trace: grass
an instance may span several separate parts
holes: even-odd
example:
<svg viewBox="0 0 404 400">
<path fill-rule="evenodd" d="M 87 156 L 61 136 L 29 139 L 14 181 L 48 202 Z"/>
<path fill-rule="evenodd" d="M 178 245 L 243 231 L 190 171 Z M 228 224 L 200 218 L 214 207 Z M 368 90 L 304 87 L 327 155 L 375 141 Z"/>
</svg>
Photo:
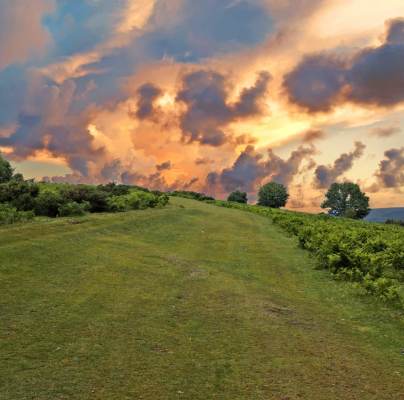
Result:
<svg viewBox="0 0 404 400">
<path fill-rule="evenodd" d="M 222 208 L 175 197 L 168 208 L 116 214 L 94 215 L 80 219 L 44 220 L 28 224 L 0 228 L 0 400 L 97 399 L 193 399 L 278 399 L 325 399 L 404 399 L 404 317 L 402 312 L 388 308 L 368 298 L 360 297 L 348 284 L 332 281 L 326 272 L 315 270 L 313 261 L 266 218 L 236 210 Z"/>
</svg>

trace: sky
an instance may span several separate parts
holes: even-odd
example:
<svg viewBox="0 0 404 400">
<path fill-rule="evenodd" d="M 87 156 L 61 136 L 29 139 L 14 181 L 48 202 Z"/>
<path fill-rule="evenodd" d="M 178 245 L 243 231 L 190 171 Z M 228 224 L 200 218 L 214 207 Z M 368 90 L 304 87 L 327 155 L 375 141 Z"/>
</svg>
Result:
<svg viewBox="0 0 404 400">
<path fill-rule="evenodd" d="M 334 182 L 357 182 L 370 198 L 372 207 L 404 207 L 404 5 L 402 0 L 369 1 L 359 0 L 0 0 L 0 152 L 26 177 L 58 182 L 93 183 L 119 182 L 163 190 L 196 190 L 224 199 L 233 190 L 247 191 L 252 202 L 259 186 L 272 180 L 286 185 L 290 193 L 289 209 L 318 210 L 327 188 Z"/>
</svg>

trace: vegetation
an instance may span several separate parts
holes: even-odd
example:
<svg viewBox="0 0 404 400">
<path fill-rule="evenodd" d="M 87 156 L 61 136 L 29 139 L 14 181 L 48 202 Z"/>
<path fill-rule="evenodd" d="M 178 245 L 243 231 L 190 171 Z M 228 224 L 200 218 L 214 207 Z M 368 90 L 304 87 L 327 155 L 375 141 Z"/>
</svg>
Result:
<svg viewBox="0 0 404 400">
<path fill-rule="evenodd" d="M 404 232 L 400 227 L 381 224 L 373 224 L 342 218 L 334 218 L 324 215 L 315 215 L 270 209 L 263 207 L 216 201 L 215 204 L 226 207 L 235 208 L 266 216 L 289 233 L 297 237 L 301 247 L 314 254 L 320 266 L 331 271 L 333 275 L 339 279 L 351 281 L 367 292 L 383 300 L 391 302 L 401 302 L 404 298 Z"/>
<path fill-rule="evenodd" d="M 348 182 L 342 183 L 333 183 L 326 194 L 326 198 L 320 207 L 329 209 L 329 215 L 338 216 L 356 219 L 361 219 L 370 213 L 369 204 L 369 198 L 361 191 L 359 186 L 356 184 Z"/>
<path fill-rule="evenodd" d="M 288 199 L 289 195 L 285 186 L 279 183 L 271 182 L 264 185 L 259 189 L 258 198 L 258 203 L 259 205 L 273 208 L 277 208 L 284 207 Z"/>
<path fill-rule="evenodd" d="M 404 221 L 402 220 L 387 219 L 385 222 L 387 224 L 393 225 L 397 225 L 403 227 L 404 227 Z"/>
<path fill-rule="evenodd" d="M 199 201 L 209 201 L 214 200 L 214 198 L 210 196 L 208 196 L 203 193 L 196 192 L 192 191 L 174 191 L 167 193 L 171 196 L 175 197 L 179 197 L 191 199 Z"/>
<path fill-rule="evenodd" d="M 246 204 L 248 201 L 247 193 L 246 192 L 242 192 L 238 190 L 235 191 L 229 194 L 227 201 L 233 202 L 242 203 Z"/>
<path fill-rule="evenodd" d="M 4 183 L 9 181 L 12 177 L 14 172 L 13 169 L 8 161 L 1 156 L 1 152 L 0 154 L 0 183 Z"/>
<path fill-rule="evenodd" d="M 24 222 L 32 220 L 34 217 L 34 213 L 31 211 L 19 211 L 15 208 L 8 204 L 0 204 L 0 225 L 5 225 L 12 224 L 18 222 Z"/>
<path fill-rule="evenodd" d="M 117 214 L 94 214 L 74 219 L 39 219 L 33 223 L 0 228 L 0 383 L 2 399 L 71 400 L 107 399 L 111 400 L 222 399 L 398 400 L 403 398 L 403 314 L 374 302 L 372 298 L 359 298 L 349 285 L 341 285 L 331 280 L 321 271 L 314 269 L 313 259 L 265 217 L 174 197 L 169 207 Z"/>
<path fill-rule="evenodd" d="M 88 212 L 116 212 L 165 206 L 169 199 L 167 195 L 158 191 L 152 192 L 143 188 L 111 183 L 104 185 L 84 185 L 37 183 L 32 180 L 25 180 L 21 174 L 14 174 L 9 162 L 0 157 L 0 205 L 2 210 L 2 218 L 0 218 L 0 224 L 18 222 L 32 219 L 33 215 L 52 217 L 81 216 Z"/>
</svg>

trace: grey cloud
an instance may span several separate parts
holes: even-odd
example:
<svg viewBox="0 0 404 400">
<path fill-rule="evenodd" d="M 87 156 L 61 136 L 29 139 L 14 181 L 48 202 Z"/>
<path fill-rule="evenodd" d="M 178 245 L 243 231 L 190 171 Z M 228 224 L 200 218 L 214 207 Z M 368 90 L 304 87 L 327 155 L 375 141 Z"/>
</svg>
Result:
<svg viewBox="0 0 404 400">
<path fill-rule="evenodd" d="M 162 94 L 162 90 L 153 84 L 151 83 L 146 83 L 138 88 L 137 93 L 138 97 L 137 106 L 136 116 L 141 120 L 153 117 L 156 111 L 154 106 L 155 102 Z"/>
<path fill-rule="evenodd" d="M 404 18 L 399 18 L 391 20 L 390 20 L 388 24 L 388 29 L 386 37 L 386 43 L 391 44 L 403 44 L 404 42 Z"/>
<path fill-rule="evenodd" d="M 377 177 L 382 187 L 391 188 L 396 188 L 404 186 L 404 147 L 399 148 L 395 148 L 388 150 L 384 153 L 385 159 L 381 161 L 379 165 L 379 169 L 376 174 Z"/>
<path fill-rule="evenodd" d="M 379 106 L 392 106 L 404 102 L 404 50 L 403 19 L 389 21 L 386 40 L 381 46 L 363 49 L 357 52 L 349 61 L 341 59 L 337 54 L 325 53 L 305 56 L 301 62 L 289 73 L 284 78 L 283 85 L 290 101 L 309 112 L 325 112 L 329 111 L 339 104 L 345 102 L 351 102 L 368 105 Z"/>
<path fill-rule="evenodd" d="M 177 102 L 184 104 L 187 109 L 181 117 L 180 124 L 183 134 L 184 139 L 190 142 L 196 141 L 206 145 L 217 146 L 224 144 L 227 140 L 224 128 L 231 122 L 239 119 L 257 116 L 263 112 L 261 102 L 265 95 L 270 78 L 269 74 L 265 72 L 260 73 L 254 87 L 244 89 L 235 104 L 230 104 L 228 100 L 229 94 L 229 83 L 225 76 L 213 71 L 200 70 L 188 74 L 183 77 L 182 86 L 177 95 Z"/>
<path fill-rule="evenodd" d="M 247 146 L 230 168 L 223 169 L 220 173 L 216 172 L 210 173 L 207 178 L 207 187 L 221 185 L 225 191 L 229 192 L 237 189 L 249 192 L 255 191 L 261 182 L 265 179 L 269 179 L 287 185 L 291 183 L 294 177 L 298 172 L 303 161 L 310 158 L 315 152 L 314 146 L 306 147 L 301 146 L 292 152 L 289 158 L 285 160 L 274 154 L 270 149 L 266 160 L 261 153 L 256 152 L 253 146 Z"/>
<path fill-rule="evenodd" d="M 76 86 L 72 81 L 68 81 L 61 85 L 49 82 L 40 77 L 33 77 L 30 85 L 34 88 L 26 99 L 26 103 L 20 106 L 17 129 L 8 137 L 0 138 L 0 145 L 13 147 L 11 156 L 17 159 L 27 157 L 40 150 L 46 150 L 55 156 L 59 156 L 65 158 L 72 170 L 87 176 L 89 163 L 102 159 L 104 155 L 104 148 L 95 149 L 93 145 L 93 138 L 87 130 L 87 126 L 89 122 L 86 112 L 81 113 L 73 112 L 72 107 L 76 94 Z"/>
<path fill-rule="evenodd" d="M 317 129 L 312 129 L 305 132 L 304 132 L 302 140 L 305 143 L 310 143 L 317 140 L 324 139 L 326 135 L 324 131 Z"/>
<path fill-rule="evenodd" d="M 352 152 L 348 153 L 343 153 L 335 160 L 333 165 L 321 165 L 316 168 L 315 173 L 315 186 L 318 188 L 327 188 L 346 172 L 352 168 L 354 160 L 360 158 L 363 154 L 366 147 L 363 143 L 359 142 L 355 142 L 355 148 Z"/>
<path fill-rule="evenodd" d="M 330 111 L 337 101 L 339 95 L 345 83 L 345 71 L 343 62 L 328 54 L 318 54 L 314 55 L 306 56 L 298 65 L 295 69 L 285 76 L 283 85 L 291 102 L 296 104 L 310 112 Z"/>
</svg>

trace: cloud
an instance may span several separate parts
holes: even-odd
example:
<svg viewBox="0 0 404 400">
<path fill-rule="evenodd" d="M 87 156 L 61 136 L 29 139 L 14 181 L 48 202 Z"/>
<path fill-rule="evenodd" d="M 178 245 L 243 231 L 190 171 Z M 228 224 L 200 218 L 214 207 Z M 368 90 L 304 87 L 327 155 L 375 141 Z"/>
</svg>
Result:
<svg viewBox="0 0 404 400">
<path fill-rule="evenodd" d="M 382 138 L 389 137 L 398 134 L 402 132 L 400 127 L 395 125 L 390 125 L 392 126 L 381 126 L 373 128 L 370 132 L 371 135 L 376 136 Z"/>
<path fill-rule="evenodd" d="M 207 158 L 200 157 L 196 159 L 195 162 L 196 165 L 206 165 L 214 163 L 214 160 L 212 160 L 208 158 Z"/>
<path fill-rule="evenodd" d="M 366 147 L 363 143 L 359 142 L 355 142 L 355 148 L 352 152 L 348 153 L 343 153 L 335 160 L 333 165 L 321 165 L 316 168 L 315 173 L 315 186 L 318 188 L 327 188 L 346 172 L 352 168 L 354 160 L 360 158 L 363 154 Z"/>
<path fill-rule="evenodd" d="M 107 181 L 110 182 L 119 182 L 121 178 L 122 163 L 119 159 L 115 159 L 110 162 L 105 164 L 102 168 L 100 172 L 102 177 Z"/>
<path fill-rule="evenodd" d="M 312 113 L 329 111 L 342 102 L 351 102 L 359 104 L 384 107 L 396 105 L 404 101 L 404 50 L 403 19 L 396 19 L 388 22 L 385 42 L 381 46 L 365 48 L 357 52 L 350 60 L 344 59 L 336 51 L 305 56 L 292 71 L 285 75 L 283 86 L 291 102 Z"/>
<path fill-rule="evenodd" d="M 162 92 L 160 88 L 155 85 L 151 83 L 146 83 L 139 87 L 137 91 L 138 99 L 137 106 L 136 117 L 141 120 L 153 117 L 156 111 L 154 105 L 156 100 L 161 96 Z"/>
<path fill-rule="evenodd" d="M 317 140 L 324 139 L 326 136 L 325 132 L 321 130 L 317 129 L 311 129 L 303 133 L 302 141 L 305 143 L 310 143 Z"/>
<path fill-rule="evenodd" d="M 232 166 L 232 167 L 223 169 L 220 173 L 214 172 L 210 173 L 207 177 L 207 185 L 212 187 L 220 185 L 227 193 L 234 190 L 242 190 L 248 192 L 254 192 L 264 179 L 270 180 L 287 185 L 291 183 L 293 179 L 299 171 L 301 165 L 304 160 L 310 158 L 315 152 L 314 146 L 307 147 L 301 146 L 292 152 L 288 159 L 285 160 L 274 154 L 271 148 L 268 152 L 268 157 L 265 159 L 263 155 L 257 152 L 253 146 L 247 146 L 245 150 L 241 153 Z"/>
<path fill-rule="evenodd" d="M 273 29 L 271 16 L 261 0 L 206 0 L 202 1 L 182 0 L 175 10 L 175 16 L 171 12 L 173 0 L 162 0 L 156 4 L 150 23 L 140 41 L 148 56 L 155 59 L 160 59 L 164 57 L 173 59 L 178 62 L 197 62 L 201 59 L 238 50 L 246 46 L 252 46 L 264 41 Z"/>
<path fill-rule="evenodd" d="M 323 112 L 330 111 L 337 101 L 341 91 L 345 83 L 345 71 L 343 62 L 334 56 L 327 54 L 307 55 L 297 66 L 297 67 L 285 76 L 283 84 L 290 101 L 296 104 L 310 112 Z"/>
<path fill-rule="evenodd" d="M 172 168 L 172 164 L 171 161 L 167 161 L 157 165 L 156 166 L 157 171 L 162 172 L 160 171 L 170 170 Z"/>
<path fill-rule="evenodd" d="M 379 169 L 376 173 L 380 186 L 386 188 L 396 188 L 404 186 L 404 147 L 399 148 L 395 148 L 385 151 L 384 155 L 385 159 L 381 161 L 379 165 Z"/>
<path fill-rule="evenodd" d="M 404 18 L 399 18 L 389 21 L 389 26 L 388 31 L 386 37 L 386 43 L 391 44 L 403 44 L 404 42 Z"/>
<path fill-rule="evenodd" d="M 34 75 L 30 77 L 29 87 L 25 101 L 20 107 L 18 114 L 17 128 L 11 135 L 0 139 L 0 146 L 12 146 L 11 156 L 16 159 L 24 159 L 35 154 L 39 151 L 46 151 L 56 157 L 64 158 L 73 171 L 88 176 L 91 163 L 102 162 L 105 152 L 103 148 L 95 146 L 93 137 L 89 132 L 87 127 L 90 121 L 90 116 L 87 111 L 79 112 L 74 108 L 74 99 L 78 94 L 76 84 L 72 81 L 67 81 L 61 85 L 48 82 L 40 75 Z"/>
<path fill-rule="evenodd" d="M 185 105 L 186 111 L 182 114 L 180 124 L 183 133 L 183 137 L 186 141 L 191 142 L 196 141 L 202 144 L 214 146 L 222 146 L 227 140 L 224 128 L 230 123 L 236 120 L 260 115 L 263 111 L 263 107 L 261 103 L 266 93 L 270 78 L 270 75 L 266 72 L 261 72 L 253 87 L 243 89 L 237 101 L 233 104 L 229 103 L 230 83 L 223 74 L 213 71 L 201 70 L 190 73 L 184 76 L 182 82 L 182 86 L 177 95 L 176 101 L 181 104 Z"/>
<path fill-rule="evenodd" d="M 25 63 L 31 56 L 35 56 L 41 53 L 50 42 L 50 38 L 48 33 L 41 23 L 42 19 L 45 15 L 53 10 L 54 0 L 32 0 L 28 1 L 22 0 L 14 0 L 10 1 L 0 1 L 0 70 L 11 64 L 18 63 Z"/>
<path fill-rule="evenodd" d="M 291 183 L 294 177 L 299 171 L 299 169 L 303 161 L 304 160 L 309 158 L 315 154 L 315 148 L 312 146 L 309 147 L 299 146 L 299 148 L 293 151 L 288 159 L 284 160 L 274 154 L 272 150 L 269 150 L 269 157 L 267 163 L 268 167 L 272 173 L 271 179 L 276 182 L 283 184 L 287 186 Z"/>
</svg>

